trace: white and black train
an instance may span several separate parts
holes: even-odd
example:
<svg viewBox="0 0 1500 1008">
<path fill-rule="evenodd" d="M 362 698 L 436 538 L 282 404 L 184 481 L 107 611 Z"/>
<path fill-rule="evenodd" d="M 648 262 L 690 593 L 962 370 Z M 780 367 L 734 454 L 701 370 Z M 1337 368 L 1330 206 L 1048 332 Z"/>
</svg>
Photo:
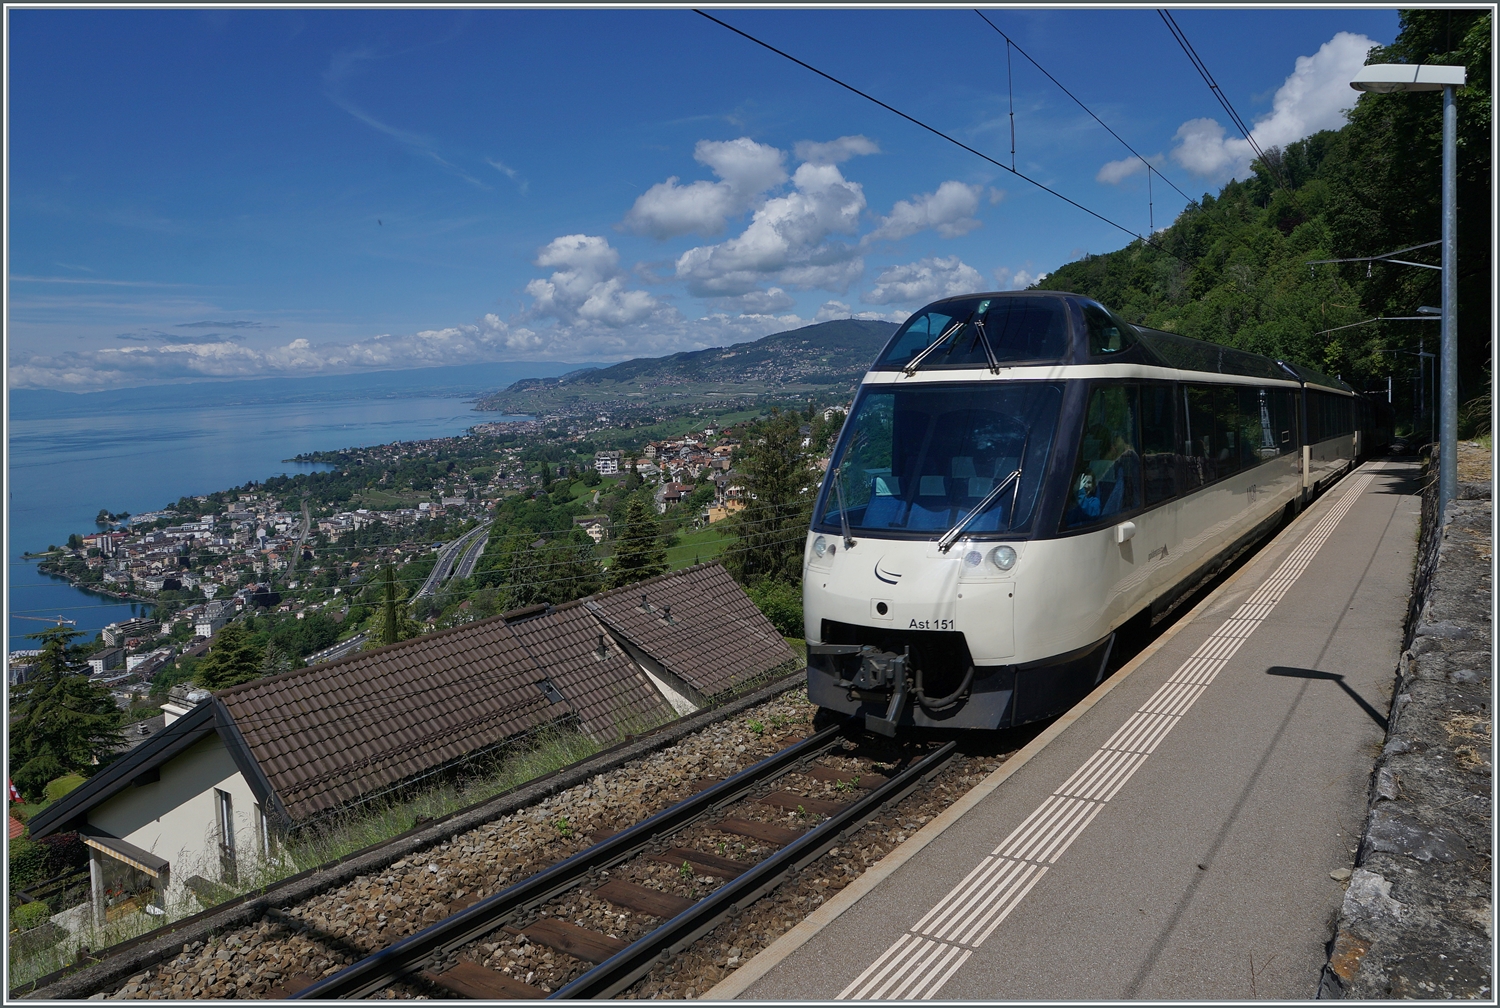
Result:
<svg viewBox="0 0 1500 1008">
<path fill-rule="evenodd" d="M 1133 326 L 1093 300 L 1062 293 L 1029 291 L 959 296 L 932 303 L 903 323 L 863 379 L 821 486 L 804 552 L 804 605 L 810 701 L 831 711 L 863 715 L 869 728 L 891 735 L 902 725 L 987 729 L 1013 726 L 1059 714 L 1102 681 L 1117 634 L 1158 614 L 1254 537 L 1263 534 L 1352 467 L 1361 450 L 1362 401 L 1346 384 L 1311 370 L 1206 342 Z"/>
</svg>

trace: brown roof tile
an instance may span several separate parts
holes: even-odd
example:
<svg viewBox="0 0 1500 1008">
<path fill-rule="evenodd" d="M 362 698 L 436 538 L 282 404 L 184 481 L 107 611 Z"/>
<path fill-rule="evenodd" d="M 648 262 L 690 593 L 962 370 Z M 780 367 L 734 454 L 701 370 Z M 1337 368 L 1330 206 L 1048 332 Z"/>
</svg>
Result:
<svg viewBox="0 0 1500 1008">
<path fill-rule="evenodd" d="M 572 602 L 545 613 L 510 622 L 510 627 L 545 671 L 549 679 L 597 738 L 610 739 L 676 715 L 673 710 L 599 622 L 579 602 Z"/>
<path fill-rule="evenodd" d="M 714 561 L 593 596 L 588 608 L 686 683 L 709 697 L 722 692 L 796 658 L 782 637 L 720 564 Z"/>
<path fill-rule="evenodd" d="M 621 636 L 704 696 L 716 695 L 795 658 L 788 646 L 721 565 L 702 565 L 551 609 L 537 608 L 485 619 L 373 651 L 247 683 L 218 694 L 293 822 L 369 795 L 550 721 L 575 713 L 595 738 L 611 739 L 632 728 L 673 716 L 671 707 L 610 634 Z M 541 686 L 545 679 L 563 696 L 563 704 L 554 703 Z"/>
<path fill-rule="evenodd" d="M 219 694 L 290 816 L 297 821 L 431 769 L 559 716 L 537 684 L 545 675 L 499 617 L 324 664 L 236 686 Z"/>
</svg>

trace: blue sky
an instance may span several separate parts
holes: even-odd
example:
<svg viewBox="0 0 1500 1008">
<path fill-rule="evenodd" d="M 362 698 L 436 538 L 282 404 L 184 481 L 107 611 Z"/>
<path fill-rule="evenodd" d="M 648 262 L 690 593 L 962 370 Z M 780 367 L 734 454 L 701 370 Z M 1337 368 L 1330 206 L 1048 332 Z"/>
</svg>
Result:
<svg viewBox="0 0 1500 1008">
<path fill-rule="evenodd" d="M 1129 236 L 687 10 L 9 10 L 8 372 L 10 386 L 84 390 L 171 381 L 419 367 L 483 360 L 611 360 L 737 342 L 823 319 L 855 315 L 895 319 L 946 293 L 1023 286 L 1077 256 L 1120 248 Z M 1188 194 L 1214 191 L 1247 164 L 1245 145 L 1153 9 L 993 9 L 994 22 Z M 1008 164 L 1010 143 L 1005 41 L 968 9 L 876 10 L 716 10 L 718 16 Z M 1395 10 L 1181 10 L 1174 15 L 1232 102 L 1266 145 L 1338 125 L 1355 96 L 1345 81 L 1369 44 L 1389 44 L 1398 28 Z M 1147 176 L 1137 161 L 1019 54 L 1012 55 L 1018 169 L 1139 233 L 1148 229 Z M 1169 223 L 1185 202 L 1158 177 L 1153 184 L 1156 227 Z"/>
</svg>

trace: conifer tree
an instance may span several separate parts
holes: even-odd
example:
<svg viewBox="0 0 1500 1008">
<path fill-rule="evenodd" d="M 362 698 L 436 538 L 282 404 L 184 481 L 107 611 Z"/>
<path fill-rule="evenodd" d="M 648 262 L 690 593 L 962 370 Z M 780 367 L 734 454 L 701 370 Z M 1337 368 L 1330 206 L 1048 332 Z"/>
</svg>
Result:
<svg viewBox="0 0 1500 1008">
<path fill-rule="evenodd" d="M 633 496 L 628 501 L 622 525 L 616 537 L 615 557 L 609 570 L 609 587 L 613 588 L 634 583 L 666 572 L 668 568 L 659 521 L 647 503 L 639 496 Z"/>
<path fill-rule="evenodd" d="M 406 598 L 398 597 L 393 567 L 385 568 L 382 601 L 371 619 L 366 649 L 371 650 L 416 637 L 423 633 L 423 627 L 410 616 Z"/>
<path fill-rule="evenodd" d="M 49 781 L 68 772 L 88 768 L 96 757 L 105 757 L 116 742 L 123 717 L 107 690 L 90 681 L 70 642 L 83 634 L 58 626 L 27 637 L 42 641 L 42 651 L 32 678 L 12 689 L 9 756 L 13 782 L 29 797 L 39 796 Z"/>
<path fill-rule="evenodd" d="M 248 629 L 241 623 L 229 623 L 214 635 L 209 653 L 196 666 L 194 677 L 195 682 L 206 689 L 219 690 L 260 678 L 263 673 L 260 666 L 265 654 L 252 640 Z"/>
<path fill-rule="evenodd" d="M 745 507 L 729 520 L 729 529 L 738 539 L 725 551 L 724 564 L 739 583 L 749 586 L 768 581 L 794 583 L 800 578 L 803 544 L 809 524 L 812 499 L 820 477 L 811 466 L 800 429 L 799 412 L 773 413 L 756 438 L 749 439 L 743 456 L 736 461 L 736 471 L 743 477 L 746 495 Z"/>
</svg>

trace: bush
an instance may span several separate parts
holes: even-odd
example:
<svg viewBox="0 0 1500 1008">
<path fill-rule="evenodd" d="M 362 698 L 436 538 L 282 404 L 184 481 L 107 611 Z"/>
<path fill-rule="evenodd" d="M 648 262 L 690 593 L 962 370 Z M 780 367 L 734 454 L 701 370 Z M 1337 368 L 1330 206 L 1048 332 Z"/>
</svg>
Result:
<svg viewBox="0 0 1500 1008">
<path fill-rule="evenodd" d="M 781 582 L 766 581 L 748 588 L 747 594 L 783 637 L 802 638 L 804 633 L 802 592 L 800 586 Z"/>
<path fill-rule="evenodd" d="M 46 878 L 53 878 L 77 871 L 86 869 L 88 862 L 88 849 L 76 832 L 66 832 L 53 834 L 34 840 L 36 844 L 44 850 L 46 857 L 44 869 L 46 873 Z"/>
<path fill-rule="evenodd" d="M 9 872 L 8 884 L 12 888 L 23 888 L 40 883 L 50 877 L 46 874 L 47 868 L 47 849 L 25 835 L 10 842 L 8 864 Z"/>
<path fill-rule="evenodd" d="M 29 801 L 36 802 L 43 800 L 44 791 L 49 782 L 63 774 L 66 770 L 57 759 L 49 753 L 44 752 L 30 760 L 13 773 L 12 781 Z"/>
<path fill-rule="evenodd" d="M 52 911 L 46 902 L 40 901 L 35 901 L 20 905 L 11 911 L 11 922 L 14 928 L 21 931 L 27 931 L 47 923 L 52 915 Z"/>
</svg>

